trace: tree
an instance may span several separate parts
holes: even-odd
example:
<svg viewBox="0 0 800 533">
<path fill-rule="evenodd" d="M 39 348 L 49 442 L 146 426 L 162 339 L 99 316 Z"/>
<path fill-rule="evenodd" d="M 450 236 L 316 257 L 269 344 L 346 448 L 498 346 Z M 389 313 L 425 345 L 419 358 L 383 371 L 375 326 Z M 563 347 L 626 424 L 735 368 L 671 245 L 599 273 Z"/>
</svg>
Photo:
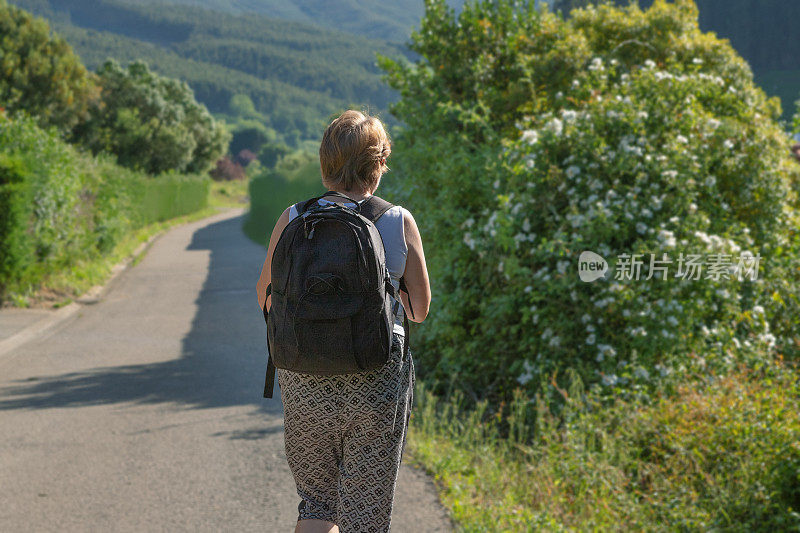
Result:
<svg viewBox="0 0 800 533">
<path fill-rule="evenodd" d="M 4 0 L 0 0 L 0 103 L 8 112 L 23 111 L 36 118 L 40 127 L 55 126 L 62 131 L 67 131 L 86 114 L 89 103 L 97 94 L 97 89 L 89 74 L 67 43 L 57 35 L 51 35 L 49 27 L 45 21 L 11 5 Z"/>
<path fill-rule="evenodd" d="M 151 72 L 144 62 L 136 61 L 123 68 L 115 60 L 107 60 L 96 73 L 102 90 L 101 99 L 90 107 L 88 120 L 76 126 L 73 136 L 75 140 L 87 146 L 95 153 L 106 151 L 115 154 L 122 165 L 155 174 L 170 170 L 185 172 L 206 172 L 226 150 L 230 137 L 223 125 L 214 120 L 206 108 L 195 100 L 192 92 L 186 83 Z"/>
</svg>

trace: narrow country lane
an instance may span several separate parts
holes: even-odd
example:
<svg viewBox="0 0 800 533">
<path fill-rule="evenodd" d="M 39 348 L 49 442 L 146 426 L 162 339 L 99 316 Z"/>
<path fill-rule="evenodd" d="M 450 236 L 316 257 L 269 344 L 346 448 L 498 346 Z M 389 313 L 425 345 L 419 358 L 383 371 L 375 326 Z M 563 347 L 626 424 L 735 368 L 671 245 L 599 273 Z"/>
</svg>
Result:
<svg viewBox="0 0 800 533">
<path fill-rule="evenodd" d="M 246 214 L 239 208 L 173 229 L 156 240 L 139 264 L 120 275 L 101 302 L 89 305 L 36 340 L 0 357 L 0 532 L 223 531 L 293 532 L 299 500 L 284 455 L 282 408 L 277 384 L 274 399 L 261 398 L 265 368 L 264 323 L 253 291 L 266 251 L 246 238 L 240 229 Z M 444 511 L 438 503 L 433 485 L 419 470 L 402 465 L 392 530 L 398 532 L 451 531 Z"/>
</svg>

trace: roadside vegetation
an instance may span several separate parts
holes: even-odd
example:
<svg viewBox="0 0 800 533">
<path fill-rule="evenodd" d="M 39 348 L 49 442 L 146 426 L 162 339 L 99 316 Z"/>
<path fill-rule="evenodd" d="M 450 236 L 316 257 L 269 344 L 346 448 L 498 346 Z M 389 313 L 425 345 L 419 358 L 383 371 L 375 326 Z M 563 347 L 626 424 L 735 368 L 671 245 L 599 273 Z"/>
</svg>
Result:
<svg viewBox="0 0 800 533">
<path fill-rule="evenodd" d="M 693 531 L 767 531 L 800 529 L 800 463 L 797 459 L 797 361 L 800 356 L 800 249 L 798 199 L 800 168 L 790 155 L 791 137 L 780 125 L 781 101 L 767 97 L 754 81 L 750 67 L 726 41 L 698 30 L 698 8 L 692 0 L 657 1 L 647 10 L 603 4 L 573 11 L 567 18 L 523 1 L 469 2 L 458 16 L 442 1 L 431 0 L 411 46 L 422 58 L 414 64 L 382 58 L 389 84 L 402 95 L 391 111 L 406 125 L 394 134 L 393 172 L 384 179 L 388 194 L 414 212 L 424 238 L 434 297 L 428 319 L 414 330 L 414 346 L 423 392 L 412 416 L 410 454 L 438 478 L 446 504 L 464 531 Z M 588 249 L 608 260 L 608 275 L 590 284 L 578 278 L 578 256 Z M 679 257 L 699 254 L 701 275 L 681 278 Z M 642 264 L 632 271 L 625 255 L 641 254 Z M 714 257 L 723 261 L 714 275 Z"/>
<path fill-rule="evenodd" d="M 0 21 L 4 37 L 0 47 L 0 103 L 8 107 L 0 109 L 0 301 L 4 305 L 60 305 L 106 279 L 114 263 L 134 249 L 137 243 L 182 217 L 212 214 L 208 199 L 220 202 L 219 195 L 212 196 L 212 180 L 207 171 L 226 149 L 231 136 L 193 98 L 187 85 L 152 74 L 143 64 L 134 64 L 126 70 L 110 61 L 99 74 L 88 72 L 61 37 L 51 33 L 45 22 L 0 0 Z"/>
</svg>

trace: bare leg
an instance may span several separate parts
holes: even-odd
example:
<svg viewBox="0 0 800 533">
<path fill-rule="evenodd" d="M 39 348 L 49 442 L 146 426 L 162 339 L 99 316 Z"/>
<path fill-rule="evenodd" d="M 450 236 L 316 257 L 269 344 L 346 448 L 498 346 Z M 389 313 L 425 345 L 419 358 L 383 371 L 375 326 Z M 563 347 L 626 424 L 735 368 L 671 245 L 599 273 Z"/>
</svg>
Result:
<svg viewBox="0 0 800 533">
<path fill-rule="evenodd" d="M 305 519 L 297 522 L 295 533 L 339 533 L 340 530 L 336 524 L 328 521 L 315 519 Z"/>
</svg>

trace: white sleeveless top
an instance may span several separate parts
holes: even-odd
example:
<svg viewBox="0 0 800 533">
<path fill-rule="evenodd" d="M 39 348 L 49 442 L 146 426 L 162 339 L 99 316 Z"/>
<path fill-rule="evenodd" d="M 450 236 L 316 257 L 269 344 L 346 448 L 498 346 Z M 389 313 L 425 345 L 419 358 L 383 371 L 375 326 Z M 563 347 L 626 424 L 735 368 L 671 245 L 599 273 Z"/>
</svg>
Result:
<svg viewBox="0 0 800 533">
<path fill-rule="evenodd" d="M 401 206 L 395 205 L 384 213 L 375 223 L 384 243 L 387 268 L 391 278 L 391 282 L 395 289 L 399 289 L 399 279 L 404 273 L 408 249 L 405 241 L 403 215 L 407 210 Z M 392 299 L 392 309 L 397 309 L 394 326 L 394 332 L 404 336 L 403 323 L 403 316 L 404 310 L 402 304 Z M 298 215 L 296 205 L 291 205 L 289 213 L 289 221 Z M 322 205 L 335 203 L 325 199 L 321 199 L 317 202 Z M 344 205 L 355 207 L 354 203 L 346 202 Z M 357 203 L 362 203 L 366 198 Z"/>
</svg>

